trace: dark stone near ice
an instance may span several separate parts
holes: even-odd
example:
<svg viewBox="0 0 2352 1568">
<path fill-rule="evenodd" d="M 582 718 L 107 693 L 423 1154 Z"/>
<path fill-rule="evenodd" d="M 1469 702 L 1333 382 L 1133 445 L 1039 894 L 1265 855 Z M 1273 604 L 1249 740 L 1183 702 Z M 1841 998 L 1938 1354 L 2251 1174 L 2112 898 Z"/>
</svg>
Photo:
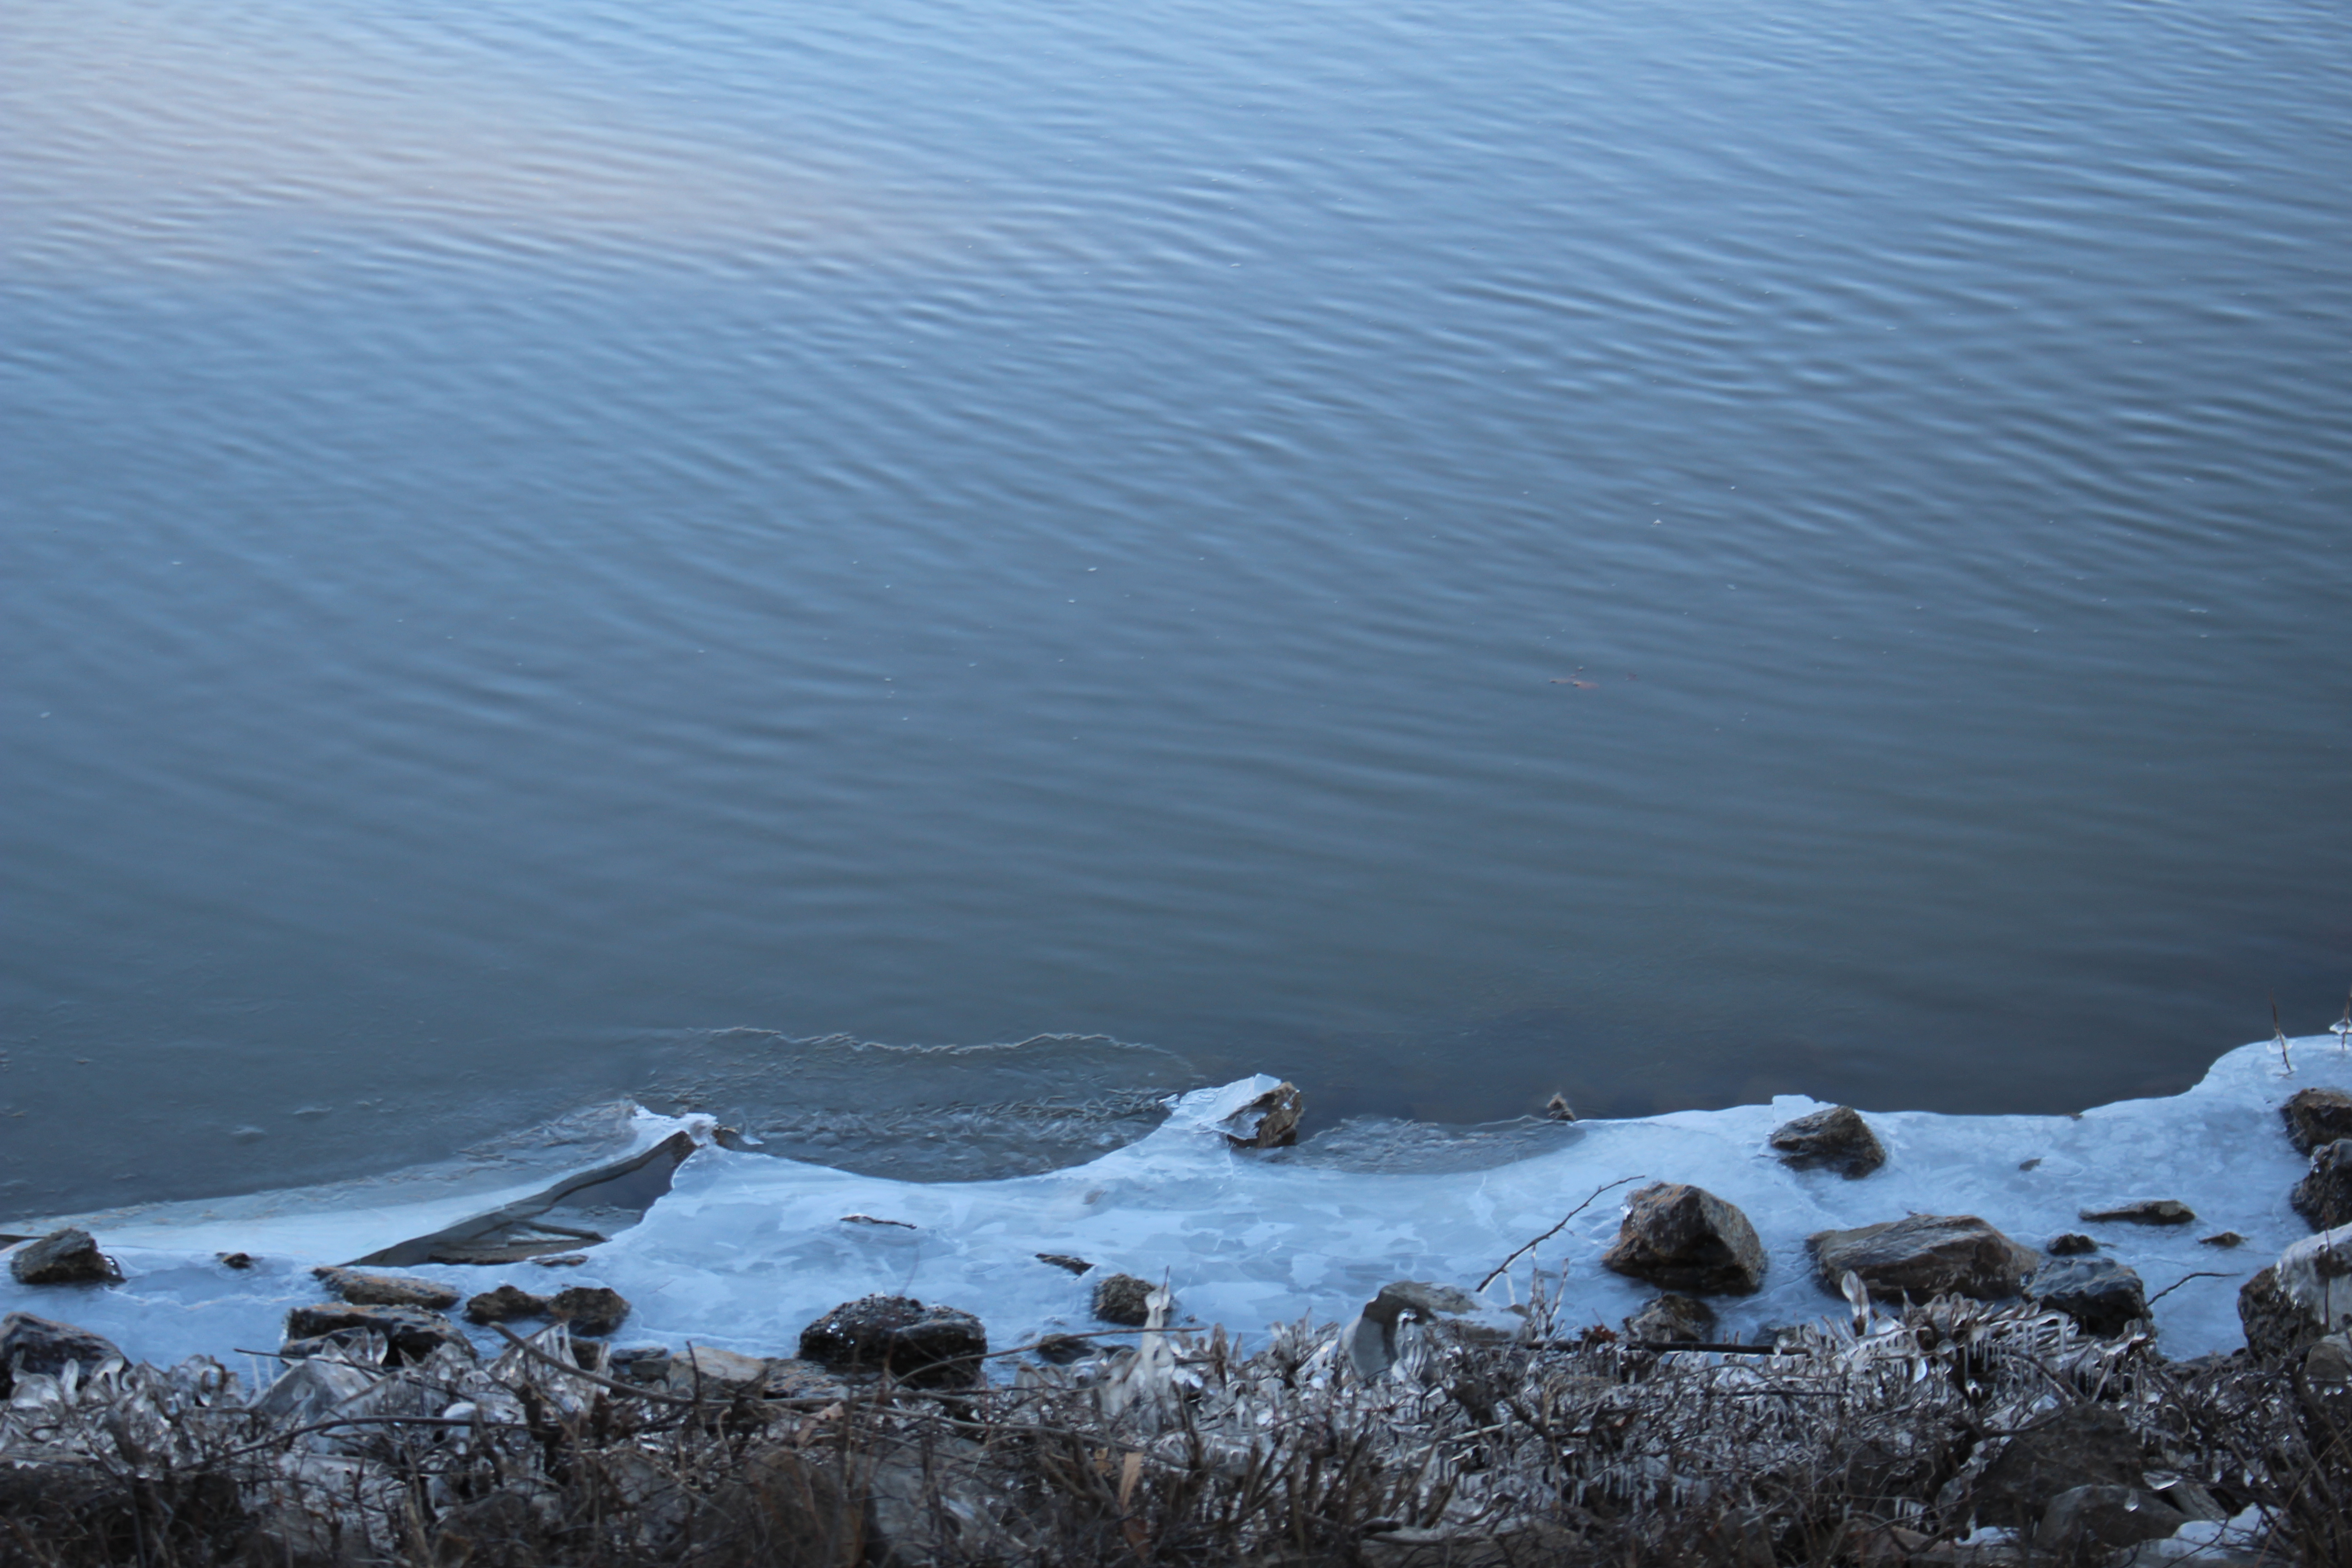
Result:
<svg viewBox="0 0 2352 1568">
<path fill-rule="evenodd" d="M 2327 1143 L 2352 1137 L 2352 1095 L 2337 1089 L 2315 1087 L 2300 1089 L 2279 1108 L 2290 1138 L 2297 1152 L 2307 1155 Z"/>
<path fill-rule="evenodd" d="M 612 1349 L 608 1357 L 610 1374 L 617 1380 L 643 1384 L 655 1384 L 664 1382 L 673 1353 L 665 1346 L 635 1346 Z"/>
<path fill-rule="evenodd" d="M 1661 1183 L 1639 1190 L 1631 1196 L 1617 1241 L 1601 1261 L 1607 1268 L 1672 1290 L 1706 1294 L 1751 1294 L 1760 1288 L 1769 1262 L 1752 1225 L 1737 1206 L 1691 1184 Z"/>
<path fill-rule="evenodd" d="M 1913 1215 L 1900 1220 L 1851 1229 L 1819 1232 L 1808 1238 L 1823 1288 L 1837 1294 L 1843 1273 L 1853 1271 L 1875 1297 L 1906 1296 L 1921 1301 L 1953 1293 L 1988 1301 L 2017 1296 L 2021 1280 L 2039 1265 L 2040 1256 L 1977 1216 Z"/>
<path fill-rule="evenodd" d="M 21 1312 L 0 1318 L 0 1397 L 10 1392 L 16 1373 L 57 1374 L 69 1363 L 78 1363 L 91 1370 L 110 1360 L 125 1360 L 118 1347 L 103 1337 L 77 1326 Z"/>
<path fill-rule="evenodd" d="M 2328 1230 L 2352 1222 L 2352 1138 L 2344 1138 L 2321 1146 L 2313 1153 L 2309 1172 L 2293 1191 L 2289 1203 L 2315 1230 Z"/>
<path fill-rule="evenodd" d="M 463 1293 L 455 1286 L 416 1277 L 373 1274 L 329 1266 L 313 1269 L 312 1274 L 331 1291 L 347 1302 L 364 1305 L 416 1307 L 434 1311 L 444 1311 L 457 1305 Z"/>
<path fill-rule="evenodd" d="M 369 1329 L 349 1328 L 313 1337 L 288 1340 L 279 1347 L 278 1355 L 289 1361 L 331 1354 L 356 1365 L 381 1365 L 385 1362 L 389 1345 L 383 1332 Z"/>
<path fill-rule="evenodd" d="M 1076 1335 L 1057 1333 L 1043 1336 L 1033 1347 L 1034 1353 L 1042 1360 L 1055 1365 L 1069 1365 L 1096 1352 L 1096 1342 Z"/>
<path fill-rule="evenodd" d="M 1712 1342 L 1717 1331 L 1717 1315 L 1705 1301 L 1685 1294 L 1667 1292 L 1653 1299 L 1622 1322 L 1629 1342 Z"/>
<path fill-rule="evenodd" d="M 1270 1149 L 1295 1145 L 1303 1110 L 1303 1094 L 1295 1085 L 1286 1080 L 1251 1100 L 1219 1124 L 1232 1146 L 1241 1149 Z"/>
<path fill-rule="evenodd" d="M 2148 1314 L 2141 1279 L 2135 1270 L 2110 1258 L 2060 1258 L 2046 1262 L 2027 1279 L 2023 1293 L 2045 1308 L 2064 1312 L 2090 1333 L 2112 1338 Z"/>
<path fill-rule="evenodd" d="M 2080 1233 L 2063 1233 L 2051 1239 L 2045 1250 L 2053 1257 L 2073 1257 L 2095 1253 L 2099 1244 L 2093 1238 Z"/>
<path fill-rule="evenodd" d="M 16 1283 L 28 1286 L 94 1283 L 120 1283 L 123 1276 L 115 1262 L 100 1251 L 94 1238 L 84 1230 L 68 1226 L 18 1247 L 10 1258 L 10 1272 Z"/>
<path fill-rule="evenodd" d="M 2189 1206 L 2175 1200 L 2144 1200 L 2103 1209 L 2084 1208 L 2078 1211 L 2078 1218 L 2088 1223 L 2126 1223 L 2163 1226 L 2193 1224 L 2197 1215 Z"/>
<path fill-rule="evenodd" d="M 1850 1180 L 1865 1176 L 1884 1165 L 1887 1153 L 1862 1116 L 1851 1107 L 1838 1106 L 1791 1120 L 1770 1133 L 1769 1142 L 1792 1169 L 1826 1168 L 1835 1170 Z"/>
<path fill-rule="evenodd" d="M 1140 1327 L 1148 1324 L 1150 1312 L 1148 1298 L 1155 1288 L 1152 1282 L 1132 1275 L 1119 1273 L 1108 1276 L 1097 1282 L 1092 1292 L 1091 1309 L 1097 1319 L 1115 1324 Z"/>
<path fill-rule="evenodd" d="M 1545 1119 L 1552 1121 L 1572 1122 L 1578 1120 L 1571 1105 L 1563 1094 L 1554 1093 L 1546 1104 L 1543 1114 Z"/>
<path fill-rule="evenodd" d="M 2137 1486 L 2147 1463 L 2142 1446 L 2118 1410 L 2105 1405 L 2074 1404 L 2063 1407 L 2036 1426 L 2012 1436 L 1980 1475 L 1972 1499 L 1979 1523 L 2018 1529 L 2032 1527 L 2059 1495 L 2081 1486 Z"/>
<path fill-rule="evenodd" d="M 838 1370 L 888 1373 L 915 1384 L 966 1384 L 975 1380 L 987 1346 L 984 1328 L 977 1317 L 950 1308 L 927 1306 L 913 1298 L 877 1295 L 839 1305 L 804 1329 L 800 1339 L 800 1357 Z"/>
<path fill-rule="evenodd" d="M 462 1331 L 443 1316 L 419 1308 L 371 1306 L 345 1303 L 324 1303 L 292 1309 L 288 1315 L 285 1333 L 289 1341 L 318 1338 L 346 1329 L 372 1329 L 383 1334 L 392 1351 L 404 1360 L 422 1361 L 441 1346 L 450 1346 L 470 1360 L 476 1353 Z"/>
<path fill-rule="evenodd" d="M 1045 1253 L 1035 1254 L 1038 1260 L 1066 1270 L 1076 1275 L 1083 1275 L 1092 1269 L 1094 1266 L 1086 1260 L 1066 1255 Z"/>
<path fill-rule="evenodd" d="M 218 1260 L 224 1267 L 233 1270 L 243 1271 L 254 1267 L 254 1259 L 247 1254 L 241 1251 L 218 1254 Z"/>
<path fill-rule="evenodd" d="M 2231 1229 L 2199 1238 L 2200 1245 L 2228 1249 L 2242 1246 L 2246 1239 L 2240 1234 Z"/>
<path fill-rule="evenodd" d="M 631 1312 L 631 1304 L 619 1292 L 604 1287 L 573 1286 L 558 1292 L 546 1304 L 550 1315 L 567 1323 L 573 1334 L 599 1337 L 614 1333 Z"/>
</svg>

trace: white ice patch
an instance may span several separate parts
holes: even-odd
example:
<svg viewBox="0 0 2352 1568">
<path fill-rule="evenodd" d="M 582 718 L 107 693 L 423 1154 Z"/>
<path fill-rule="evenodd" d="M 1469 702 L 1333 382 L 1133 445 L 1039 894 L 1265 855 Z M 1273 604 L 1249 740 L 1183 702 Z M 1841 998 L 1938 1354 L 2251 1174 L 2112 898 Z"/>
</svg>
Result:
<svg viewBox="0 0 2352 1568">
<path fill-rule="evenodd" d="M 2079 1229 L 2140 1272 L 2151 1297 L 2195 1273 L 2155 1308 L 2166 1351 L 2183 1357 L 2242 1343 L 2234 1303 L 2242 1281 L 2309 1231 L 2286 1201 L 2307 1163 L 2289 1144 L 2276 1107 L 2304 1086 L 2352 1087 L 2352 1058 L 2324 1037 L 2294 1041 L 2294 1076 L 2269 1043 L 2230 1052 L 2187 1094 L 2102 1106 L 2075 1117 L 1869 1113 L 1890 1160 L 1866 1179 L 1787 1169 L 1764 1146 L 1772 1128 L 1822 1103 L 1789 1096 L 1767 1105 L 1582 1124 L 1566 1146 L 1482 1171 L 1378 1174 L 1232 1149 L 1214 1124 L 1276 1081 L 1265 1076 L 1181 1097 L 1164 1125 L 1138 1142 L 1080 1166 L 1001 1181 L 919 1184 L 705 1145 L 678 1168 L 670 1193 L 578 1269 L 426 1267 L 413 1269 L 477 1291 L 508 1279 L 530 1289 L 592 1282 L 618 1288 L 635 1306 L 623 1342 L 699 1342 L 755 1354 L 792 1353 L 802 1327 L 838 1302 L 872 1292 L 903 1293 L 978 1312 L 1001 1347 L 1088 1321 L 1088 1281 L 1035 1258 L 1058 1253 L 1171 1284 L 1179 1323 L 1220 1324 L 1245 1336 L 1301 1315 L 1344 1322 L 1386 1282 L 1404 1279 L 1471 1286 L 1601 1185 L 1629 1176 L 1694 1183 L 1744 1208 L 1771 1255 L 1766 1288 L 1754 1298 L 1716 1300 L 1727 1335 L 1813 1320 L 1843 1308 L 1817 1284 L 1803 1246 L 1809 1233 L 1927 1213 L 1979 1215 L 2029 1246 Z M 147 1360 L 277 1345 L 285 1308 L 317 1297 L 308 1267 L 343 1261 L 462 1216 L 412 1211 L 236 1215 L 100 1229 L 130 1277 L 121 1288 L 26 1289 L 0 1280 L 0 1306 L 77 1321 Z M 1527 1298 L 1533 1267 L 1565 1301 L 1562 1324 L 1616 1323 L 1654 1291 L 1599 1268 L 1622 1209 L 1614 1194 L 1579 1217 L 1486 1292 L 1496 1302 Z M 2081 1222 L 2077 1210 L 2156 1197 L 2181 1200 L 2198 1213 L 2195 1225 L 2167 1228 Z M 2200 1246 L 2197 1238 L 2228 1229 L 2247 1238 L 2232 1251 Z M 261 1266 L 231 1273 L 213 1255 L 250 1252 Z M 678 1125 L 645 1117 L 646 1146 Z"/>
</svg>

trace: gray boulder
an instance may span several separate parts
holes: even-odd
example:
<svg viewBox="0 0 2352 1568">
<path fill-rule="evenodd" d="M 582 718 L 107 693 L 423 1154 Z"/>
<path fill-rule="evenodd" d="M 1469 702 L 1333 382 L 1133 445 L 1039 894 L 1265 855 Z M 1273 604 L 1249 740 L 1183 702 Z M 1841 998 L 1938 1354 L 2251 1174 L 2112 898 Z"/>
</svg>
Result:
<svg viewBox="0 0 2352 1568">
<path fill-rule="evenodd" d="M 2250 1351 L 2262 1357 L 2300 1355 L 2315 1342 L 2352 1321 L 2352 1225 L 2346 1225 L 2298 1241 L 2283 1251 L 2275 1262 L 2254 1274 L 2240 1291 L 2238 1310 Z"/>
<path fill-rule="evenodd" d="M 803 1329 L 800 1341 L 800 1357 L 835 1370 L 887 1372 L 915 1385 L 966 1385 L 976 1379 L 987 1345 L 984 1327 L 972 1314 L 944 1307 L 928 1307 L 913 1298 L 877 1295 L 840 1305 Z"/>
<path fill-rule="evenodd" d="M 457 1287 L 414 1276 L 375 1274 L 334 1267 L 314 1268 L 311 1274 L 339 1299 L 353 1304 L 415 1307 L 442 1312 L 457 1305 L 462 1294 Z"/>
<path fill-rule="evenodd" d="M 1848 1179 L 1861 1178 L 1878 1169 L 1887 1160 L 1885 1149 L 1861 1115 L 1851 1107 L 1838 1106 L 1794 1119 L 1772 1131 L 1768 1142 L 1788 1165 L 1796 1169 L 1826 1168 L 1835 1170 Z"/>
<path fill-rule="evenodd" d="M 422 1361 L 445 1345 L 455 1349 L 467 1359 L 475 1359 L 475 1351 L 461 1331 L 440 1315 L 419 1308 L 371 1306 L 347 1303 L 325 1303 L 294 1308 L 288 1314 L 285 1333 L 289 1341 L 314 1339 L 351 1329 L 373 1330 L 383 1334 L 393 1353 L 407 1361 Z"/>
<path fill-rule="evenodd" d="M 1687 1184 L 1657 1184 L 1636 1191 L 1630 1198 L 1617 1241 L 1601 1261 L 1609 1269 L 1673 1290 L 1703 1294 L 1751 1294 L 1760 1288 L 1769 1263 L 1753 1226 L 1738 1206 Z"/>
<path fill-rule="evenodd" d="M 117 1346 L 101 1336 L 74 1325 L 24 1313 L 11 1313 L 0 1320 L 0 1397 L 11 1391 L 16 1373 L 56 1374 L 70 1362 L 93 1369 L 108 1361 L 126 1359 Z"/>
<path fill-rule="evenodd" d="M 2326 1230 L 2352 1222 L 2352 1137 L 2326 1143 L 2313 1152 L 2309 1172 L 2292 1192 L 2290 1205 L 2316 1230 Z"/>
<path fill-rule="evenodd" d="M 2024 1282 L 2023 1294 L 2048 1309 L 2064 1312 L 2090 1333 L 2112 1338 L 2148 1314 L 2142 1280 L 2135 1270 L 2108 1258 L 2058 1258 L 2047 1261 Z"/>
<path fill-rule="evenodd" d="M 1091 1308 L 1097 1319 L 1115 1324 L 1140 1327 L 1149 1322 L 1149 1297 L 1156 1287 L 1150 1281 L 1129 1274 L 1115 1273 L 1097 1281 L 1092 1292 Z"/>
<path fill-rule="evenodd" d="M 1850 1229 L 1818 1232 L 1807 1239 L 1823 1287 L 1836 1294 L 1845 1272 L 1854 1272 L 1874 1296 L 1906 1296 L 1919 1301 L 1951 1293 L 1990 1301 L 2019 1295 L 2021 1283 L 2040 1263 L 2040 1256 L 1977 1216 L 1914 1215 L 1899 1220 Z"/>
<path fill-rule="evenodd" d="M 2046 1551 L 2076 1554 L 2094 1548 L 2122 1548 L 2170 1536 L 2190 1521 L 2189 1516 L 2155 1493 L 2130 1485 L 2085 1485 L 2063 1490 L 2050 1501 L 2035 1536 L 2035 1543 Z"/>
<path fill-rule="evenodd" d="M 1640 1343 L 1712 1342 L 1717 1331 L 1718 1319 L 1713 1309 L 1706 1302 L 1689 1295 L 1669 1292 L 1656 1296 L 1622 1322 L 1626 1339 Z"/>
<path fill-rule="evenodd" d="M 2290 1138 L 2297 1152 L 2307 1155 L 2327 1143 L 2352 1137 L 2352 1095 L 2336 1088 L 2305 1088 L 2289 1098 L 2280 1108 Z"/>
<path fill-rule="evenodd" d="M 10 1257 L 10 1273 L 16 1283 L 30 1286 L 91 1283 L 107 1284 L 121 1282 L 122 1275 L 115 1262 L 100 1251 L 94 1238 L 85 1230 L 68 1226 L 21 1247 Z"/>
<path fill-rule="evenodd" d="M 1978 1479 L 1972 1498 L 1979 1522 L 2014 1529 L 2032 1528 L 2060 1495 L 2081 1487 L 2135 1487 L 2140 1485 L 2147 1461 L 2142 1444 L 2119 1412 L 2111 1406 L 2082 1404 L 2066 1405 L 2028 1429 L 2011 1436 Z"/>
</svg>

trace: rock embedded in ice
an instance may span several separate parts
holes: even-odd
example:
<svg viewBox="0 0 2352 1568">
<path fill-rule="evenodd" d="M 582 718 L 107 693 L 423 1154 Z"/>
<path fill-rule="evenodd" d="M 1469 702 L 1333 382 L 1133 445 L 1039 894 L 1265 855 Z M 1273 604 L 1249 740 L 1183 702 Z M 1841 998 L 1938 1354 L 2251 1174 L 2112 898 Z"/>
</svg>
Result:
<svg viewBox="0 0 2352 1568">
<path fill-rule="evenodd" d="M 314 1277 L 341 1300 L 353 1304 L 415 1307 L 443 1312 L 457 1304 L 463 1293 L 455 1286 L 417 1277 L 373 1274 L 336 1267 L 323 1267 L 311 1270 Z"/>
<path fill-rule="evenodd" d="M 1761 1287 L 1769 1262 L 1754 1227 L 1738 1206 L 1688 1184 L 1661 1183 L 1636 1191 L 1630 1198 L 1617 1241 L 1601 1260 L 1606 1268 L 1672 1290 L 1710 1294 L 1752 1294 Z"/>
<path fill-rule="evenodd" d="M 2070 1555 L 2098 1548 L 2122 1548 L 2173 1535 L 2189 1518 L 2157 1494 L 2129 1485 L 2084 1485 L 2059 1493 L 2048 1505 L 2034 1538 L 2037 1548 Z"/>
<path fill-rule="evenodd" d="M 2298 1355 L 2314 1342 L 2352 1321 L 2352 1224 L 2299 1240 L 2282 1252 L 2275 1262 L 2254 1274 L 2240 1290 L 2238 1310 L 2249 1349 L 2260 1357 Z"/>
<path fill-rule="evenodd" d="M 2198 1216 L 2189 1206 L 2174 1199 L 2138 1201 L 2100 1209 L 2085 1207 L 2078 1211 L 2078 1218 L 2088 1223 L 2126 1223 L 2167 1226 L 2192 1224 Z"/>
<path fill-rule="evenodd" d="M 1919 1301 L 1951 1293 L 1990 1301 L 2019 1295 L 2021 1281 L 2040 1264 L 2040 1256 L 1975 1215 L 1914 1215 L 1896 1221 L 1815 1234 L 1808 1238 L 1822 1287 L 1837 1294 L 1844 1273 L 1854 1272 L 1875 1297 L 1907 1296 Z"/>
<path fill-rule="evenodd" d="M 1669 1291 L 1654 1298 L 1623 1321 L 1625 1338 L 1637 1342 L 1711 1342 L 1717 1331 L 1717 1318 L 1713 1309 L 1698 1298 Z"/>
<path fill-rule="evenodd" d="M 2046 1262 L 2026 1280 L 2023 1294 L 2044 1307 L 2065 1313 L 2090 1333 L 2102 1337 L 2114 1337 L 2147 1314 L 2141 1276 L 2128 1267 L 2109 1258 L 2059 1258 Z"/>
<path fill-rule="evenodd" d="M 1852 1108 L 1841 1105 L 1799 1117 L 1777 1128 L 1769 1136 L 1769 1144 L 1794 1169 L 1832 1168 L 1849 1179 L 1858 1179 L 1882 1167 L 1887 1157 L 1884 1147 L 1860 1113 Z"/>
<path fill-rule="evenodd" d="M 2071 1257 L 2095 1253 L 2099 1245 L 2094 1238 L 2080 1233 L 2069 1232 L 2058 1235 L 2047 1244 L 2046 1252 L 2054 1257 Z"/>
<path fill-rule="evenodd" d="M 874 1295 L 837 1306 L 802 1331 L 800 1357 L 839 1371 L 887 1372 L 917 1385 L 969 1384 L 976 1377 L 988 1347 L 984 1328 L 975 1316 L 951 1308 L 929 1307 L 910 1297 Z"/>
<path fill-rule="evenodd" d="M 1150 1281 L 1126 1273 L 1118 1273 L 1107 1277 L 1097 1282 L 1092 1292 L 1091 1308 L 1093 1314 L 1101 1321 L 1119 1325 L 1140 1327 L 1148 1323 L 1150 1315 L 1149 1298 L 1155 1288 Z"/>
<path fill-rule="evenodd" d="M 71 1324 L 24 1313 L 11 1313 L 0 1320 L 0 1397 L 10 1392 L 16 1373 L 56 1375 L 69 1363 L 79 1363 L 90 1371 L 110 1360 L 125 1360 L 121 1350 L 106 1338 Z"/>
<path fill-rule="evenodd" d="M 16 1283 L 26 1286 L 121 1282 L 123 1276 L 116 1263 L 100 1251 L 89 1231 L 68 1226 L 21 1247 L 10 1258 L 10 1273 Z"/>
<path fill-rule="evenodd" d="M 1037 1260 L 1081 1276 L 1090 1271 L 1095 1266 L 1084 1259 L 1066 1255 L 1052 1253 L 1039 1253 L 1034 1255 Z"/>
<path fill-rule="evenodd" d="M 2246 1238 L 2235 1230 L 2227 1230 L 2199 1238 L 2200 1245 L 2227 1249 L 2243 1246 Z"/>
<path fill-rule="evenodd" d="M 1295 1085 L 1286 1080 L 1251 1100 L 1218 1125 L 1234 1147 L 1243 1149 L 1271 1149 L 1295 1145 L 1303 1111 L 1303 1094 Z"/>
<path fill-rule="evenodd" d="M 770 1361 L 706 1345 L 694 1345 L 667 1359 L 662 1379 L 668 1391 L 678 1397 L 730 1400 L 737 1397 L 757 1397 L 765 1392 L 770 1373 Z"/>
<path fill-rule="evenodd" d="M 605 1287 L 572 1286 L 560 1291 L 546 1302 L 547 1314 L 567 1324 L 572 1333 L 600 1338 L 614 1332 L 629 1315 L 632 1304 L 618 1292 Z"/>
<path fill-rule="evenodd" d="M 551 1302 L 546 1298 L 524 1291 L 510 1283 L 501 1283 L 491 1290 L 476 1294 L 466 1301 L 464 1316 L 471 1322 L 485 1325 L 550 1316 Z"/>
<path fill-rule="evenodd" d="M 2011 1436 L 1979 1478 L 1972 1500 L 1979 1523 L 2026 1531 L 2037 1525 L 2057 1497 L 2080 1487 L 2134 1487 L 2139 1485 L 2147 1461 L 2142 1445 L 2119 1411 L 2106 1405 L 2069 1404 L 2033 1426 Z"/>
<path fill-rule="evenodd" d="M 2290 1194 L 2291 1206 L 2316 1230 L 2326 1230 L 2352 1222 L 2352 1137 L 2325 1144 L 2313 1152 L 2309 1171 Z"/>
<path fill-rule="evenodd" d="M 2308 1087 L 2289 1097 L 2279 1109 L 2296 1152 L 2306 1155 L 2325 1145 L 2352 1136 L 2352 1095 L 2341 1089 L 2325 1087 Z"/>
<path fill-rule="evenodd" d="M 1544 1120 L 1563 1122 L 1572 1122 L 1579 1120 L 1570 1103 L 1563 1094 L 1556 1092 L 1550 1098 L 1543 1110 Z"/>
<path fill-rule="evenodd" d="M 469 1360 L 476 1358 L 473 1347 L 461 1331 L 446 1319 L 420 1308 L 367 1306 L 346 1303 L 326 1303 L 293 1308 L 286 1317 L 285 1336 L 289 1341 L 316 1338 L 347 1329 L 371 1329 L 383 1334 L 392 1350 L 405 1360 L 421 1361 L 441 1346 L 449 1346 Z"/>
</svg>

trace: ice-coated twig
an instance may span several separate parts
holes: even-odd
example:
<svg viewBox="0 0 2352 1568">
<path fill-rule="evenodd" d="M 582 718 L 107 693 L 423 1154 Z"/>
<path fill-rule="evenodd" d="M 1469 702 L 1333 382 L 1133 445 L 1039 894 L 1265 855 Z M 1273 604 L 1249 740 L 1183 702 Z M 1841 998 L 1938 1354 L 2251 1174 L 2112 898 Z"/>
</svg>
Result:
<svg viewBox="0 0 2352 1568">
<path fill-rule="evenodd" d="M 1525 1255 L 1558 1233 L 1606 1192 L 1645 1178 L 1638 1174 L 1620 1179 L 1598 1188 L 1552 1227 L 1517 1249 L 1479 1282 L 1475 1291 L 1482 1292 L 1497 1278 L 1502 1276 L 1518 1258 Z"/>
<path fill-rule="evenodd" d="M 2273 1016 L 2274 1043 L 2280 1050 L 2284 1076 L 2294 1076 L 2288 1039 L 2284 1035 L 2281 1023 L 2274 993 L 2271 996 L 2271 1008 Z"/>
<path fill-rule="evenodd" d="M 2352 1047 L 2352 989 L 2348 989 L 2344 1015 L 2337 1024 L 2331 1026 L 2331 1031 L 2339 1036 L 2339 1054 Z"/>
</svg>

